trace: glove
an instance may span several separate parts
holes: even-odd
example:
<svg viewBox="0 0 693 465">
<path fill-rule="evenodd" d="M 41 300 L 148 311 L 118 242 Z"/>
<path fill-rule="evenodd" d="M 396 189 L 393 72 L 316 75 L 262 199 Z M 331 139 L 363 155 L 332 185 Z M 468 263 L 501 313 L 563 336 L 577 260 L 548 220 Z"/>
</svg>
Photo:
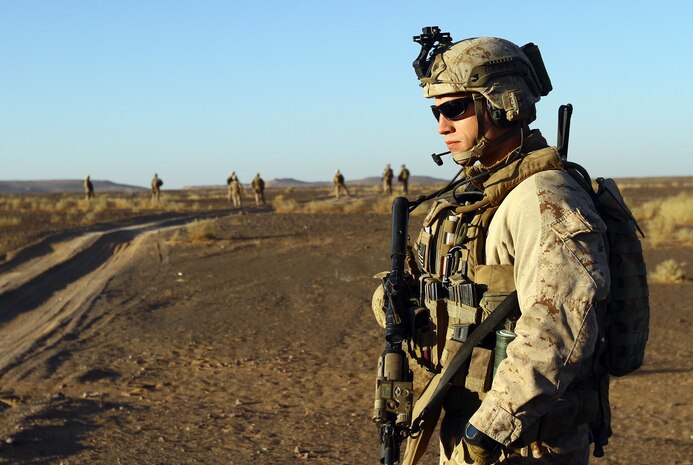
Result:
<svg viewBox="0 0 693 465">
<path fill-rule="evenodd" d="M 477 465 L 490 465 L 494 463 L 499 459 L 501 452 L 500 444 L 485 434 L 480 431 L 470 423 L 466 423 L 463 440 L 467 448 L 469 455 Z"/>
</svg>

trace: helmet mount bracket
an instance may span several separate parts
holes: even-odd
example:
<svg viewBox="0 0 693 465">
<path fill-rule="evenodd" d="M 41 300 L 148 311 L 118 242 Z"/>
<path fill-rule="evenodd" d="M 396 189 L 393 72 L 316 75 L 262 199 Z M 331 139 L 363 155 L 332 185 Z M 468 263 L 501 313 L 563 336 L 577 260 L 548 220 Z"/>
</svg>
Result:
<svg viewBox="0 0 693 465">
<path fill-rule="evenodd" d="M 421 28 L 423 34 L 412 37 L 414 41 L 421 45 L 421 50 L 413 64 L 416 73 L 418 78 L 430 77 L 431 67 L 434 57 L 440 50 L 445 48 L 452 43 L 452 39 L 449 33 L 445 32 L 441 32 L 439 27 L 435 26 Z"/>
</svg>

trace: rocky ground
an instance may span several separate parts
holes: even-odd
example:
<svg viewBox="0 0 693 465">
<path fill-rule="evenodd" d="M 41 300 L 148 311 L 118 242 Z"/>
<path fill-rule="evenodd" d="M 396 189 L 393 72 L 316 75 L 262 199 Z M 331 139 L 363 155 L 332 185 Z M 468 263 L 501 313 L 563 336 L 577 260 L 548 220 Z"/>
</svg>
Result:
<svg viewBox="0 0 693 465">
<path fill-rule="evenodd" d="M 355 464 L 378 463 L 376 430 L 370 420 L 375 363 L 383 345 L 382 334 L 372 318 L 369 299 L 377 282 L 372 276 L 388 267 L 390 227 L 387 213 L 276 213 L 267 208 L 240 210 L 219 209 L 206 214 L 216 219 L 205 237 L 196 236 L 185 225 L 194 217 L 184 212 L 123 221 L 102 223 L 99 228 L 73 228 L 47 237 L 33 235 L 34 244 L 20 253 L 6 253 L 0 267 L 0 464 L 289 464 L 304 463 Z M 693 318 L 693 283 L 651 285 L 651 336 L 645 366 L 635 374 L 612 381 L 612 397 L 615 433 L 604 457 L 594 464 L 692 464 L 693 365 L 689 332 Z M 672 257 L 693 264 L 693 248 L 647 248 L 648 264 Z M 423 461 L 427 465 L 438 463 L 434 449 Z"/>
</svg>

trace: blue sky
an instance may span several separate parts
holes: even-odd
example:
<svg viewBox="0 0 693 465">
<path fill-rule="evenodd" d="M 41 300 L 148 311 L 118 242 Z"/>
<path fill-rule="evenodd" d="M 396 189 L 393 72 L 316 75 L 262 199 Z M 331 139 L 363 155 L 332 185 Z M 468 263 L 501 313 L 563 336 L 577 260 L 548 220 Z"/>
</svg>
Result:
<svg viewBox="0 0 693 465">
<path fill-rule="evenodd" d="M 85 177 L 145 186 L 156 171 L 170 188 L 223 183 L 232 169 L 247 183 L 259 171 L 265 179 L 291 177 L 308 181 L 329 180 L 338 167 L 348 180 L 380 174 L 385 164 L 407 164 L 413 173 L 447 178 L 456 171 L 451 163 L 437 168 L 428 154 L 445 150 L 411 65 L 420 48 L 411 39 L 425 26 L 438 25 L 456 40 L 481 35 L 504 37 L 520 45 L 531 41 L 539 45 L 555 90 L 538 104 L 539 117 L 532 127 L 540 127 L 551 143 L 555 143 L 557 107 L 570 101 L 574 106 L 569 158 L 585 165 L 594 176 L 629 176 L 693 175 L 693 163 L 686 134 L 693 132 L 693 59 L 692 2 L 681 1 L 471 2 L 280 0 L 264 1 L 0 0 L 0 179 L 60 179 Z"/>
</svg>

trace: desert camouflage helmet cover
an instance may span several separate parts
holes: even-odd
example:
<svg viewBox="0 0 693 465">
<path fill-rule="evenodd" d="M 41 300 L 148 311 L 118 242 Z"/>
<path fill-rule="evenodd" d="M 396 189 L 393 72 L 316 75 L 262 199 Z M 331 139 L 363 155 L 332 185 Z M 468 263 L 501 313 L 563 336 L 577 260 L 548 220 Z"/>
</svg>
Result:
<svg viewBox="0 0 693 465">
<path fill-rule="evenodd" d="M 480 37 L 462 40 L 442 49 L 434 58 L 428 77 L 421 77 L 421 83 L 425 97 L 429 98 L 459 92 L 476 92 L 482 94 L 493 106 L 504 110 L 508 121 L 525 120 L 530 123 L 535 117 L 534 104 L 550 91 L 550 80 L 547 86 L 540 81 L 530 59 L 521 48 L 509 41 L 503 39 L 490 37 Z M 529 46 L 537 47 L 529 43 L 525 48 Z"/>
</svg>

